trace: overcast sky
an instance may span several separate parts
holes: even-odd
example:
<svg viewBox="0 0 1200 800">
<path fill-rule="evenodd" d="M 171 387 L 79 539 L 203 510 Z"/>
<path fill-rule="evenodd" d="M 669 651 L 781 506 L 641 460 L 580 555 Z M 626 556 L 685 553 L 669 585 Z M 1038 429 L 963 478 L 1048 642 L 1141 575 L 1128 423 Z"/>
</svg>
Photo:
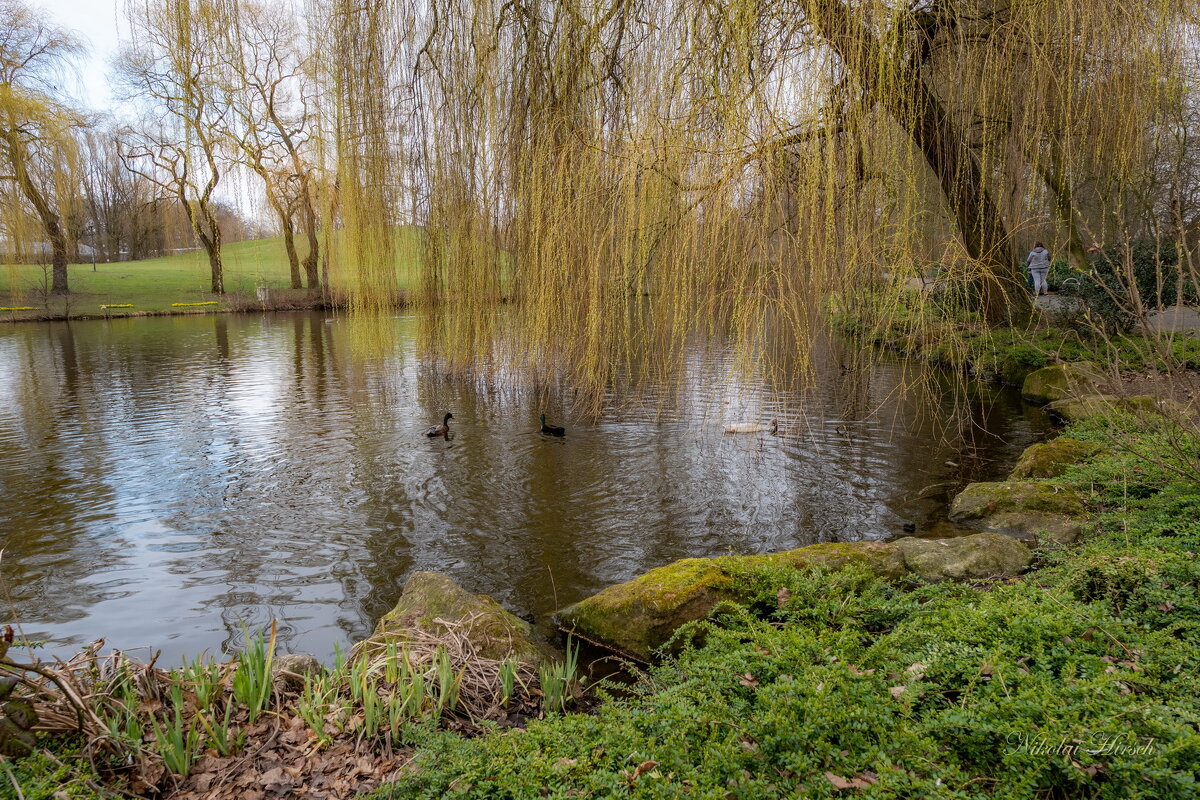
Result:
<svg viewBox="0 0 1200 800">
<path fill-rule="evenodd" d="M 122 18 L 121 0 L 32 0 L 33 4 L 47 10 L 58 23 L 77 32 L 89 47 L 88 54 L 79 62 L 81 85 L 77 91 L 84 104 L 96 110 L 111 110 L 113 101 L 109 86 L 110 61 L 118 49 L 125 26 Z"/>
</svg>

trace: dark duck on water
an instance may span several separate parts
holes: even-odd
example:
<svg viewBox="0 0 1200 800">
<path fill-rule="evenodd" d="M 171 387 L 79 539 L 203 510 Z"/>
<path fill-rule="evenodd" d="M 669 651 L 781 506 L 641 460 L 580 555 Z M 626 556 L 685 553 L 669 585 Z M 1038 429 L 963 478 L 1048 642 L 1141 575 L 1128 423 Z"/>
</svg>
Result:
<svg viewBox="0 0 1200 800">
<path fill-rule="evenodd" d="M 546 422 L 545 414 L 540 414 L 540 421 L 541 425 L 540 429 L 541 433 L 549 435 L 563 437 L 566 431 L 564 427 L 549 425 Z"/>
<path fill-rule="evenodd" d="M 430 427 L 424 434 L 428 437 L 445 436 L 449 431 L 448 421 L 454 418 L 453 417 L 452 413 L 447 412 L 445 415 L 441 424 Z"/>
</svg>

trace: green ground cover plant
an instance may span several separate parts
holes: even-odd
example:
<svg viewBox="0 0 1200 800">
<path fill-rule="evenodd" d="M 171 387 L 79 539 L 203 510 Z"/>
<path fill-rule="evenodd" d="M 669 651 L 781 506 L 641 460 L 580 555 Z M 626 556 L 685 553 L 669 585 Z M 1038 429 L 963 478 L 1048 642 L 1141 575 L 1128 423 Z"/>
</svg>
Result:
<svg viewBox="0 0 1200 800">
<path fill-rule="evenodd" d="M 40 740 L 40 747 L 29 757 L 4 762 L 4 771 L 0 773 L 0 798 L 18 798 L 17 785 L 26 800 L 95 800 L 112 796 L 103 789 L 102 780 L 92 768 L 88 760 L 81 755 L 79 743 L 71 737 L 53 737 L 43 736 Z"/>
</svg>

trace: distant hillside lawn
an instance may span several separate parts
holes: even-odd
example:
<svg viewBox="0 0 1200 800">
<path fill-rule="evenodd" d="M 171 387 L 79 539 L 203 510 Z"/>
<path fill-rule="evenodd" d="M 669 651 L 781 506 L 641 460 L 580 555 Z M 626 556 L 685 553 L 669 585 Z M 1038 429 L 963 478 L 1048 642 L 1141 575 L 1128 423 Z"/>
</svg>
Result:
<svg viewBox="0 0 1200 800">
<path fill-rule="evenodd" d="M 132 304 L 133 308 L 107 309 L 111 316 L 184 311 L 171 304 L 216 302 L 215 306 L 190 309 L 225 310 L 254 300 L 256 286 L 266 286 L 276 290 L 288 290 L 290 286 L 288 262 L 282 239 L 276 238 L 230 243 L 222 248 L 227 296 L 222 297 L 209 293 L 210 277 L 208 259 L 202 250 L 133 262 L 98 263 L 94 273 L 91 263 L 72 265 L 69 269 L 70 296 L 66 298 L 47 296 L 45 289 L 49 284 L 49 265 L 21 265 L 0 268 L 0 307 L 29 306 L 33 311 L 0 311 L 0 319 L 104 315 L 104 305 Z M 411 282 L 411 249 L 402 247 L 396 257 L 399 288 L 406 288 Z M 299 255 L 303 259 L 308 247 L 298 242 Z M 411 242 L 411 233 L 400 237 Z"/>
</svg>

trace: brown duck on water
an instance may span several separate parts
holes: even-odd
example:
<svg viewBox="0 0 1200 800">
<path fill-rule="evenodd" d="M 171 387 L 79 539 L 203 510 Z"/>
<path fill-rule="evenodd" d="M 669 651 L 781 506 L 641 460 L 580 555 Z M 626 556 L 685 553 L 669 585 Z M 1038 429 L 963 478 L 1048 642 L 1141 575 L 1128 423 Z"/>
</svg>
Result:
<svg viewBox="0 0 1200 800">
<path fill-rule="evenodd" d="M 447 412 L 444 417 L 442 424 L 430 427 L 424 434 L 428 437 L 445 436 L 449 431 L 448 423 L 453 417 L 452 413 Z"/>
</svg>

